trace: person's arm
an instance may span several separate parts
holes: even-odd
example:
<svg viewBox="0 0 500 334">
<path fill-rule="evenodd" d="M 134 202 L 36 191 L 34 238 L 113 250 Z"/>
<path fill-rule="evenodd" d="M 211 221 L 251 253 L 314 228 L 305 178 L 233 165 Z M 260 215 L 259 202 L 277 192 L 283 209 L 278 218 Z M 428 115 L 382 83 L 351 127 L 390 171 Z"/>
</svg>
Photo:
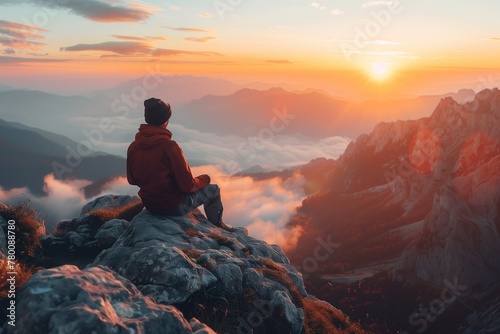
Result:
<svg viewBox="0 0 500 334">
<path fill-rule="evenodd" d="M 129 184 L 132 185 L 137 185 L 137 184 L 133 176 L 133 172 L 132 170 L 130 158 L 131 152 L 131 148 L 130 146 L 127 152 L 127 159 L 126 163 L 127 173 L 127 179 Z"/>
<path fill-rule="evenodd" d="M 197 177 L 193 178 L 192 173 L 188 164 L 185 158 L 182 150 L 177 143 L 174 142 L 170 149 L 169 154 L 170 159 L 172 164 L 172 170 L 175 179 L 180 190 L 185 193 L 189 193 L 194 192 L 210 184 L 210 178 L 208 175 L 204 174 Z"/>
</svg>

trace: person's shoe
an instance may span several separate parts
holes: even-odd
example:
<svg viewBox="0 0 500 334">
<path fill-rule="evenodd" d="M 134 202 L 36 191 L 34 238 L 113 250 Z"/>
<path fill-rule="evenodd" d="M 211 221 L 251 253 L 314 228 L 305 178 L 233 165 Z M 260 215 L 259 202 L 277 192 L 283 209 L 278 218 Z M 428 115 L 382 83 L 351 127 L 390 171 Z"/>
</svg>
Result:
<svg viewBox="0 0 500 334">
<path fill-rule="evenodd" d="M 236 230 L 235 228 L 229 225 L 228 225 L 221 221 L 219 225 L 216 225 L 216 226 L 225 230 L 229 232 L 235 232 Z"/>
</svg>

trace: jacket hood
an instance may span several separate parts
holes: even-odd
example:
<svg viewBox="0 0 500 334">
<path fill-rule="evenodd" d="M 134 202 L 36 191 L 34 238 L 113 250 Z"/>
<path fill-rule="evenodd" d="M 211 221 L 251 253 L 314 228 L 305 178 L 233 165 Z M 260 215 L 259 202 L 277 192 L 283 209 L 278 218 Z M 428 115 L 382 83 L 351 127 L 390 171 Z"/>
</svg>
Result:
<svg viewBox="0 0 500 334">
<path fill-rule="evenodd" d="M 149 147 L 153 147 L 161 143 L 166 141 L 171 140 L 172 134 L 169 130 L 156 126 L 145 124 L 141 124 L 139 131 L 135 136 L 135 140 L 138 146 L 145 148 Z"/>
</svg>

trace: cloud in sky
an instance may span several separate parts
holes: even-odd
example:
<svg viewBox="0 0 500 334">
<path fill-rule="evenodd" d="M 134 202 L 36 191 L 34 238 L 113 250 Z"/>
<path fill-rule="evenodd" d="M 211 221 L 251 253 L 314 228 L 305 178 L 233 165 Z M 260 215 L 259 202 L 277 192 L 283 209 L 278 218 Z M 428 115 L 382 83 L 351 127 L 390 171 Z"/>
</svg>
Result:
<svg viewBox="0 0 500 334">
<path fill-rule="evenodd" d="M 335 10 L 331 10 L 331 14 L 334 15 L 343 15 L 344 13 L 342 10 L 338 9 L 333 9 Z"/>
<path fill-rule="evenodd" d="M 26 49 L 32 51 L 38 51 L 46 44 L 38 41 L 33 41 L 33 39 L 38 40 L 44 39 L 44 36 L 40 34 L 47 31 L 46 30 L 35 26 L 23 24 L 11 21 L 0 20 L 0 45 L 9 48 L 6 50 L 21 50 Z M 3 53 L 9 53 L 9 51 Z"/>
<path fill-rule="evenodd" d="M 122 40 L 137 41 L 142 41 L 146 42 L 153 41 L 163 41 L 168 39 L 166 37 L 158 36 L 136 37 L 138 36 L 117 35 L 112 35 L 114 38 Z"/>
<path fill-rule="evenodd" d="M 216 39 L 216 37 L 211 36 L 207 36 L 205 37 L 197 38 L 191 37 L 185 38 L 185 40 L 192 41 L 200 43 L 206 43 Z"/>
<path fill-rule="evenodd" d="M 202 33 L 207 33 L 210 31 L 208 30 L 196 28 L 180 27 L 169 27 L 167 28 L 176 31 L 186 32 L 195 33 L 199 32 Z"/>
<path fill-rule="evenodd" d="M 186 50 L 170 49 L 155 49 L 152 53 L 153 56 L 163 57 L 164 56 L 187 55 L 192 55 L 211 56 L 221 56 L 221 53 L 202 51 L 190 51 Z"/>
<path fill-rule="evenodd" d="M 61 9 L 69 9 L 71 13 L 88 19 L 93 21 L 105 23 L 116 22 L 138 22 L 148 20 L 152 14 L 152 7 L 135 4 L 130 5 L 118 0 L 113 1 L 87 0 L 83 1 L 79 0 L 52 1 L 40 0 L 3 0 L 1 4 L 6 5 L 31 4 L 48 8 Z"/>
<path fill-rule="evenodd" d="M 201 13 L 197 15 L 200 17 L 207 18 L 211 18 L 214 16 L 210 13 Z"/>
<path fill-rule="evenodd" d="M 66 62 L 71 60 L 66 59 L 62 59 L 40 58 L 30 58 L 18 57 L 4 56 L 0 56 L 0 65 L 5 64 L 13 64 L 20 63 L 18 64 L 25 63 L 53 63 Z"/>
<path fill-rule="evenodd" d="M 106 42 L 94 44 L 79 44 L 67 47 L 63 47 L 59 50 L 64 51 L 105 51 L 112 52 L 116 54 L 125 55 L 146 55 L 151 54 L 152 50 L 152 45 L 148 43 L 143 42 L 131 41 L 109 41 L 111 42 Z"/>
<path fill-rule="evenodd" d="M 60 51 L 99 51 L 112 52 L 114 56 L 118 55 L 125 56 L 143 56 L 166 57 L 181 55 L 215 56 L 221 56 L 221 54 L 215 52 L 201 51 L 194 51 L 174 49 L 169 49 L 155 48 L 147 39 L 141 40 L 126 40 L 131 36 L 114 35 L 121 39 L 126 41 L 111 41 L 93 44 L 79 44 L 60 48 Z"/>
<path fill-rule="evenodd" d="M 377 6 L 392 6 L 396 4 L 396 2 L 392 1 L 388 1 L 383 0 L 379 1 L 372 1 L 366 2 L 362 4 L 362 8 L 369 8 Z"/>
<path fill-rule="evenodd" d="M 278 64 L 293 64 L 293 62 L 289 60 L 268 60 L 265 62 L 269 63 Z"/>
</svg>

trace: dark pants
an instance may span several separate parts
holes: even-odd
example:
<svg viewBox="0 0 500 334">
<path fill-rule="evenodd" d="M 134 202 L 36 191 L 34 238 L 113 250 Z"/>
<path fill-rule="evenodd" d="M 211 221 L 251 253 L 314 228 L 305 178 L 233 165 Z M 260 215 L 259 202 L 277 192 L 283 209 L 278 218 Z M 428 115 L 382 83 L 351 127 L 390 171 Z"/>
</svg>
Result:
<svg viewBox="0 0 500 334">
<path fill-rule="evenodd" d="M 170 215 L 184 215 L 196 208 L 203 205 L 207 217 L 210 222 L 215 225 L 220 225 L 222 221 L 222 216 L 223 208 L 220 193 L 220 188 L 216 185 L 209 185 L 195 192 L 187 194 L 182 202 L 177 209 L 170 213 Z"/>
</svg>

